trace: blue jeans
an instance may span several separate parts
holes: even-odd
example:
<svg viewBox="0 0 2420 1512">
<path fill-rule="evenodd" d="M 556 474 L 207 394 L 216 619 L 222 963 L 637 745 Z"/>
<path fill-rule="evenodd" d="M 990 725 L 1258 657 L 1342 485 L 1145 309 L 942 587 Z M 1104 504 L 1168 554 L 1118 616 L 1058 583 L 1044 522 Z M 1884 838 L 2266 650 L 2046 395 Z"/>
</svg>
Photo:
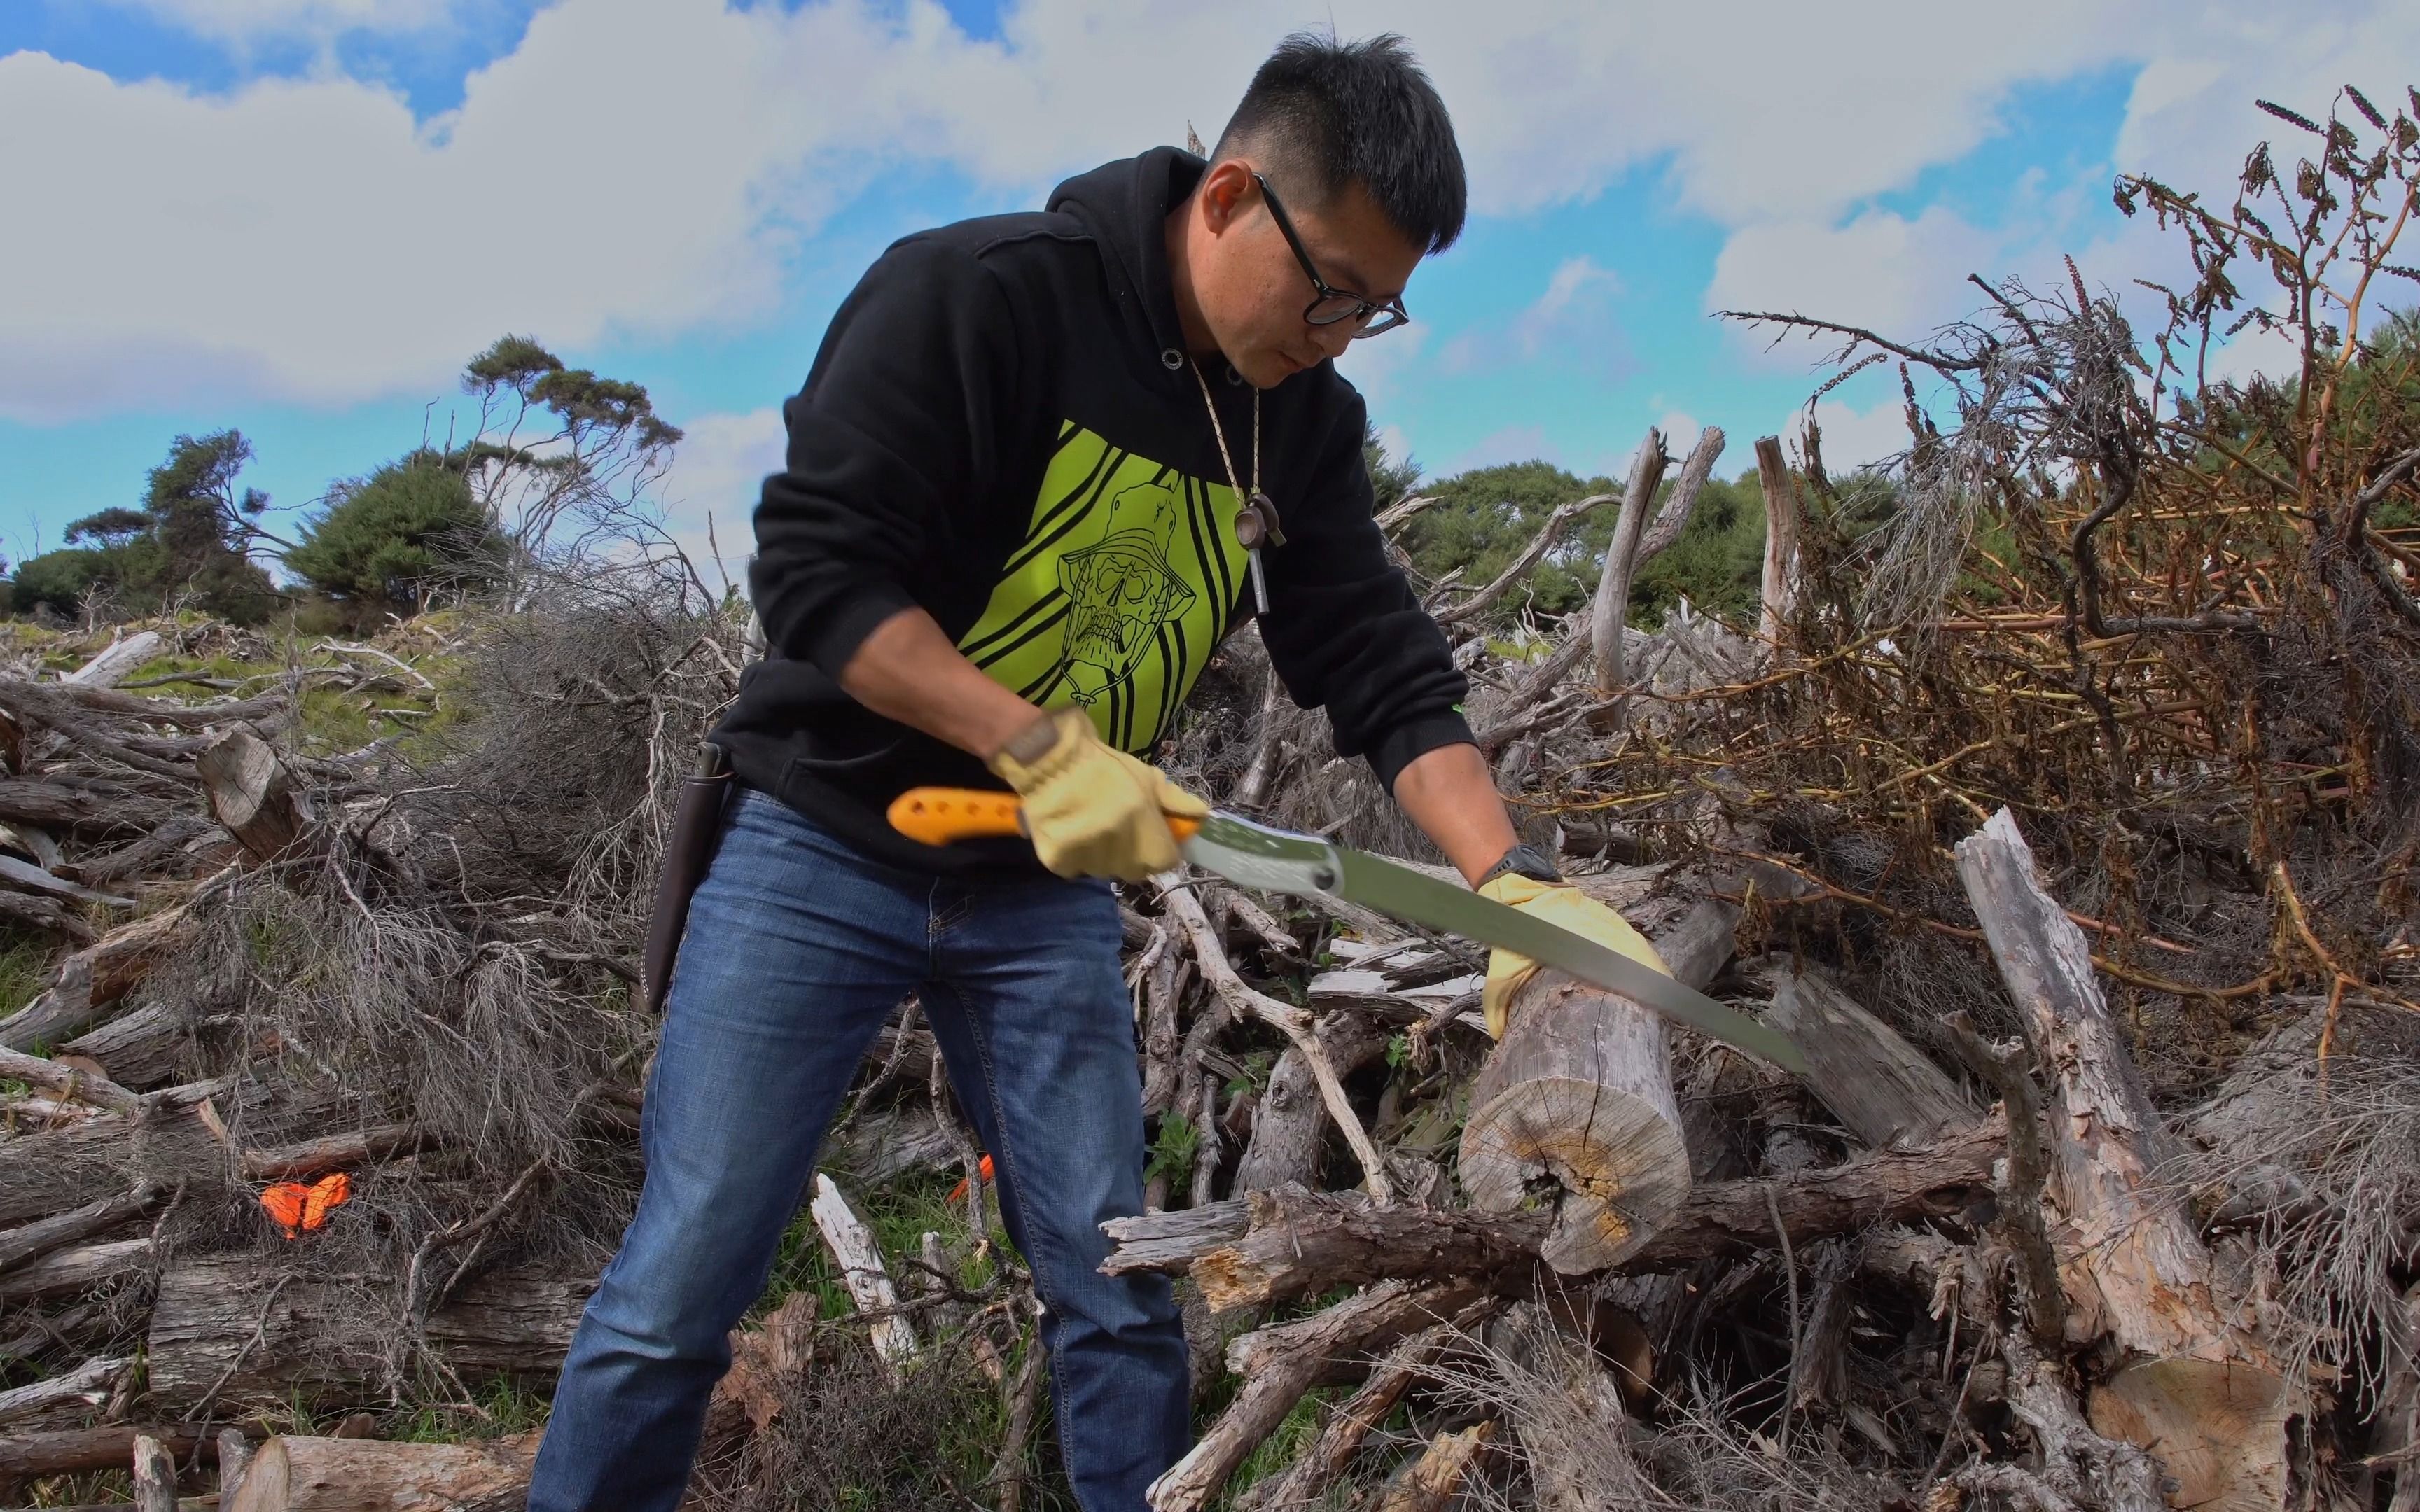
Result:
<svg viewBox="0 0 2420 1512">
<path fill-rule="evenodd" d="M 1035 1275 L 1058 1429 L 1069 1477 L 1085 1512 L 1140 1512 L 1147 1485 L 1187 1448 L 1187 1365 L 1178 1313 L 1164 1277 L 1097 1273 L 1109 1246 L 1098 1225 L 1140 1211 L 1144 1141 L 1130 1000 L 1119 972 L 1120 923 L 1108 884 L 1055 879 L 971 884 L 900 871 L 868 859 L 772 796 L 744 788 L 733 799 L 715 858 L 694 899 L 645 1097 L 641 1134 L 647 1172 L 637 1213 L 582 1319 L 563 1370 L 530 1492 L 531 1512 L 673 1511 L 687 1484 L 709 1393 L 730 1361 L 726 1335 L 762 1293 L 782 1235 L 798 1210 L 820 1142 L 874 1036 L 907 992 L 919 992 L 958 1099 L 992 1156 L 1005 1226 Z"/>
</svg>

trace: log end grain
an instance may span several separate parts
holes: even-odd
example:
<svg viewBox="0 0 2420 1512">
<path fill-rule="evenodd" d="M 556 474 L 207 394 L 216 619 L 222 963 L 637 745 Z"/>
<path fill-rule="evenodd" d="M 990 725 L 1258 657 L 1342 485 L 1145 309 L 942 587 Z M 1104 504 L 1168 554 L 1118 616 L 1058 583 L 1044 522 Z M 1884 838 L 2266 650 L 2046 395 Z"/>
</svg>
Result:
<svg viewBox="0 0 2420 1512">
<path fill-rule="evenodd" d="M 2168 1492 L 2170 1505 L 2216 1512 L 2251 1512 L 2288 1505 L 2288 1468 L 2287 1420 L 2291 1409 L 2284 1382 L 2275 1372 L 2239 1361 L 2174 1358 L 2140 1361 L 2123 1367 L 2090 1394 L 2086 1412 L 2093 1429 L 2106 1437 L 2140 1445 L 2156 1456 L 2176 1488 Z"/>
<path fill-rule="evenodd" d="M 1462 1143 L 1460 1172 L 1474 1207 L 1502 1212 L 1520 1207 L 1545 1180 L 1557 1184 L 1554 1226 L 1541 1247 L 1542 1257 L 1563 1273 L 1584 1273 L 1614 1263 L 1644 1245 L 1677 1211 L 1691 1190 L 1690 1160 L 1668 1097 L 1658 1100 L 1573 1076 L 1523 1080 L 1471 1113 Z"/>
</svg>

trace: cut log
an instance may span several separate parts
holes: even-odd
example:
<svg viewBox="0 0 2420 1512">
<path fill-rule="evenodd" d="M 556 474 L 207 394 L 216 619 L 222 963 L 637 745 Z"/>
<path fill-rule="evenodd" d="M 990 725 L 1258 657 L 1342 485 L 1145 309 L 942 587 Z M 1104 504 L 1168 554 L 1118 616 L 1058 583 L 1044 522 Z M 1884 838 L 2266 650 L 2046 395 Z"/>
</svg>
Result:
<svg viewBox="0 0 2420 1512">
<path fill-rule="evenodd" d="M 1791 1040 L 1808 1062 L 1806 1086 L 1861 1141 L 1877 1149 L 1926 1144 L 1944 1131 L 1974 1122 L 1978 1114 L 1954 1080 L 1897 1032 L 1852 999 L 1828 972 L 1811 964 L 1795 967 L 1785 960 L 1773 963 L 1776 986 L 1763 1021 Z"/>
<path fill-rule="evenodd" d="M 163 641 L 158 633 L 147 630 L 117 640 L 73 671 L 60 674 L 60 682 L 96 688 L 112 688 L 145 663 L 160 655 Z"/>
<path fill-rule="evenodd" d="M 1117 1246 L 1101 1266 L 1106 1274 L 1143 1270 L 1180 1274 L 1206 1262 L 1220 1272 L 1223 1286 L 1275 1301 L 1316 1293 L 1344 1279 L 1428 1274 L 1447 1268 L 1432 1257 L 1451 1256 L 1451 1264 L 1487 1271 L 1498 1256 L 1518 1256 L 1541 1242 L 1551 1220 L 1536 1212 L 1492 1215 L 1426 1209 L 1373 1207 L 1355 1194 L 1268 1193 L 1179 1212 L 1145 1214 L 1103 1225 Z M 1794 1244 L 1883 1223 L 1955 1213 L 1990 1182 L 1993 1165 L 2006 1147 L 2004 1127 L 1987 1119 L 1921 1149 L 1878 1152 L 1778 1182 L 1748 1180 L 1700 1185 L 1654 1239 L 1612 1267 L 1619 1274 L 1657 1271 L 1776 1246 L 1776 1210 Z M 1266 1217 L 1254 1225 L 1254 1203 Z"/>
<path fill-rule="evenodd" d="M 103 1198 L 75 1210 L 0 1233 L 0 1273 L 8 1272 L 52 1251 L 101 1233 L 147 1211 L 162 1193 L 158 1186 L 147 1183 L 130 1192 Z"/>
<path fill-rule="evenodd" d="M 1266 1090 L 1255 1107 L 1249 1143 L 1236 1168 L 1233 1189 L 1240 1192 L 1271 1189 L 1293 1183 L 1318 1189 L 1324 1179 L 1330 1120 L 1315 1072 L 1298 1050 L 1289 1047 L 1276 1060 Z M 1385 1029 L 1365 1015 L 1349 1011 L 1322 1014 L 1313 1032 L 1339 1076 L 1348 1076 L 1383 1055 L 1389 1039 Z"/>
<path fill-rule="evenodd" d="M 294 1278 L 280 1286 L 249 1256 L 219 1255 L 175 1266 L 161 1276 L 147 1343 L 150 1389 L 156 1401 L 182 1407 L 215 1392 L 212 1401 L 224 1407 L 282 1401 L 295 1387 L 341 1389 L 379 1379 L 400 1342 L 375 1319 L 362 1316 L 359 1276 L 346 1281 Z M 476 1277 L 427 1319 L 424 1330 L 431 1349 L 455 1370 L 467 1376 L 544 1377 L 558 1368 L 595 1278 L 509 1269 Z"/>
<path fill-rule="evenodd" d="M 195 759 L 213 816 L 257 859 L 266 860 L 281 855 L 306 833 L 311 823 L 308 808 L 273 749 L 248 727 L 233 725 Z"/>
<path fill-rule="evenodd" d="M 483 1443 L 396 1443 L 377 1440 L 278 1436 L 262 1444 L 236 1494 L 223 1503 L 222 1512 L 504 1512 L 522 1505 L 539 1438 L 535 1433 Z"/>
<path fill-rule="evenodd" d="M 1507 1212 L 1528 1203 L 1542 1177 L 1559 1184 L 1553 1229 L 1540 1251 L 1558 1272 L 1579 1274 L 1610 1265 L 1648 1242 L 1686 1198 L 1691 1181 L 1689 1157 L 1671 1082 L 1667 1034 L 1662 1017 L 1621 996 L 1552 970 L 1539 970 L 1514 998 L 1507 1029 L 1473 1085 L 1470 1113 L 1460 1144 L 1460 1175 L 1474 1208 Z"/>
<path fill-rule="evenodd" d="M 842 1270 L 844 1282 L 858 1308 L 870 1318 L 874 1350 L 886 1368 L 893 1371 L 918 1350 L 918 1342 L 912 1327 L 900 1310 L 900 1301 L 876 1241 L 828 1175 L 817 1172 L 810 1211 L 826 1244 Z"/>
<path fill-rule="evenodd" d="M 358 1166 L 415 1149 L 432 1141 L 429 1134 L 411 1124 L 389 1124 L 371 1127 L 283 1147 L 244 1150 L 240 1165 L 245 1179 L 264 1181 L 311 1179 L 329 1171 Z"/>
<path fill-rule="evenodd" d="M 152 1242 L 147 1237 L 54 1251 L 0 1276 L 0 1303 L 14 1304 L 75 1296 L 103 1283 L 147 1267 L 151 1260 Z"/>
<path fill-rule="evenodd" d="M 1233 1403 L 1181 1460 L 1154 1482 L 1146 1496 L 1155 1512 L 1196 1512 L 1217 1495 L 1232 1473 L 1312 1386 L 1333 1380 L 1347 1380 L 1366 1369 L 1365 1357 L 1425 1328 L 1453 1322 L 1484 1298 L 1480 1287 L 1458 1279 L 1417 1288 L 1399 1281 L 1386 1281 L 1316 1315 L 1246 1335 L 1229 1348 L 1229 1368 L 1247 1379 Z"/>
<path fill-rule="evenodd" d="M 2051 1085 L 2044 1111 L 2053 1164 L 2046 1195 L 2057 1216 L 2050 1233 L 2070 1303 L 2069 1335 L 2078 1345 L 2107 1339 L 2120 1363 L 2086 1400 L 2087 1414 L 2098 1432 L 2151 1449 L 2180 1486 L 2173 1504 L 2231 1512 L 2277 1509 L 2288 1496 L 2289 1420 L 2304 1410 L 2263 1340 L 2228 1320 L 2236 1309 L 2189 1212 L 2156 1174 L 2178 1149 L 2152 1104 L 2097 983 L 2087 940 L 2039 882 L 2031 852 L 2007 810 L 1956 846 L 1962 880 Z"/>
</svg>

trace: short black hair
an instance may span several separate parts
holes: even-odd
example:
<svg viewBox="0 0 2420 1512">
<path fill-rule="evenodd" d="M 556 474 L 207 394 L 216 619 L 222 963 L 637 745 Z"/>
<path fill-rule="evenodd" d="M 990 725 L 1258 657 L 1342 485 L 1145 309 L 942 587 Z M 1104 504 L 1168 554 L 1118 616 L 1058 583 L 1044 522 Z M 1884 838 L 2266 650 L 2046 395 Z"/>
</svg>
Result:
<svg viewBox="0 0 2420 1512">
<path fill-rule="evenodd" d="M 1259 69 L 1219 138 L 1211 161 L 1244 152 L 1257 153 L 1280 171 L 1272 176 L 1281 190 L 1325 204 L 1349 184 L 1362 184 L 1389 222 L 1427 255 L 1442 251 L 1458 239 L 1466 212 L 1466 188 L 1463 160 L 1446 105 L 1401 37 L 1389 33 L 1354 43 L 1302 31 L 1285 39 Z"/>
</svg>

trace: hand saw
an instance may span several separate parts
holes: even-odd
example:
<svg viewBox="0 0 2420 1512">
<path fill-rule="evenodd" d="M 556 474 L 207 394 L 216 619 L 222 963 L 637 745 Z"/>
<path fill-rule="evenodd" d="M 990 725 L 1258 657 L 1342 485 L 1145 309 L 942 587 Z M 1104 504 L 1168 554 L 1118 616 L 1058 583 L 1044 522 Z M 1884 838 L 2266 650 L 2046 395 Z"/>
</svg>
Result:
<svg viewBox="0 0 2420 1512">
<path fill-rule="evenodd" d="M 1553 966 L 1801 1075 L 1807 1065 L 1796 1047 L 1777 1031 L 1646 965 L 1585 937 L 1414 869 L 1311 836 L 1270 827 L 1216 810 L 1202 822 L 1171 815 L 1170 824 L 1187 860 L 1244 887 L 1279 893 L 1330 895 L 1430 929 L 1449 932 Z M 887 817 L 899 832 L 929 844 L 1022 833 L 1020 807 L 1016 795 L 987 791 L 927 787 L 908 790 L 891 804 Z"/>
</svg>

